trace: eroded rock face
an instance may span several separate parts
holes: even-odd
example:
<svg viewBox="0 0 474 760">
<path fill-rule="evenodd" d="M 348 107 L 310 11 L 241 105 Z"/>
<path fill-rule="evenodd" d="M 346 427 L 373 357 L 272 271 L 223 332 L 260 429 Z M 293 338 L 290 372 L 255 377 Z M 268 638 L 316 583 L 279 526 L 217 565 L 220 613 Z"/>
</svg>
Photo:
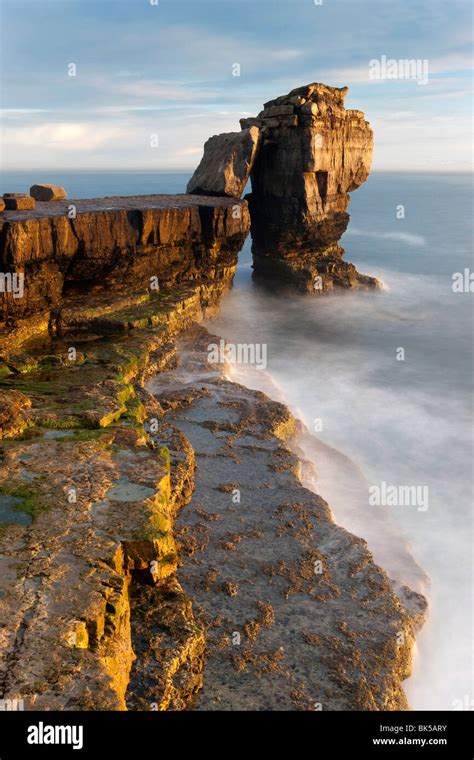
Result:
<svg viewBox="0 0 474 760">
<path fill-rule="evenodd" d="M 359 275 L 353 266 L 342 261 L 343 250 L 337 243 L 347 226 L 349 217 L 346 213 L 350 193 L 368 178 L 372 158 L 373 132 L 361 111 L 345 110 L 344 104 L 347 88 L 335 88 L 315 83 L 294 90 L 286 95 L 266 103 L 264 109 L 252 122 L 262 130 L 262 143 L 251 173 L 252 187 L 250 202 L 255 273 L 266 281 L 272 278 L 303 292 L 321 293 L 334 287 L 377 287 L 376 279 Z M 250 120 L 241 120 L 242 127 L 246 128 Z"/>
<path fill-rule="evenodd" d="M 258 150 L 260 135 L 260 130 L 256 127 L 251 125 L 239 133 L 224 133 L 210 138 L 205 144 L 203 157 L 187 187 L 187 192 L 193 194 L 228 196 L 240 198 L 246 186 Z"/>
<path fill-rule="evenodd" d="M 0 223 L 0 273 L 22 273 L 24 277 L 23 292 L 19 297 L 5 289 L 0 295 L 0 322 L 13 323 L 40 313 L 52 313 L 62 306 L 65 288 L 79 287 L 90 290 L 96 287 L 115 293 L 136 290 L 147 292 L 151 277 L 157 277 L 161 286 L 168 287 L 208 277 L 216 278 L 216 269 L 227 266 L 230 258 L 235 258 L 251 226 L 247 202 L 234 199 L 180 195 L 172 196 L 150 196 L 45 202 L 31 212 L 5 212 Z M 72 206 L 76 217 L 69 215 Z"/>
<path fill-rule="evenodd" d="M 122 298 L 69 298 L 61 320 L 65 339 L 53 338 L 8 356 L 0 360 L 0 435 L 3 439 L 0 452 L 0 699 L 22 702 L 25 710 L 67 710 L 184 709 L 201 686 L 205 637 L 193 614 L 191 602 L 176 580 L 177 550 L 173 527 L 176 511 L 189 500 L 193 486 L 194 452 L 182 434 L 163 421 L 160 404 L 143 389 L 144 379 L 174 361 L 173 335 L 203 317 L 204 302 L 213 298 L 204 282 L 147 300 L 134 293 Z M 77 345 L 75 361 L 67 360 L 67 345 Z M 216 296 L 223 284 L 215 284 Z"/>
</svg>

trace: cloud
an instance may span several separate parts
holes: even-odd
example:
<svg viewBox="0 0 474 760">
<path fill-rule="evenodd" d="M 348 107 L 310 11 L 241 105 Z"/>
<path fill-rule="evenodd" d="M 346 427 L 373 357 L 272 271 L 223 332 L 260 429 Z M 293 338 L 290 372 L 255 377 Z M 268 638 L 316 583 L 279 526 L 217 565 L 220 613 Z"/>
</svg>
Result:
<svg viewBox="0 0 474 760">
<path fill-rule="evenodd" d="M 27 170 L 65 167 L 69 169 L 75 166 L 84 170 L 118 169 L 122 168 L 154 170 L 164 169 L 189 170 L 196 166 L 202 154 L 202 146 L 210 135 L 208 114 L 188 115 L 188 119 L 179 121 L 172 112 L 163 112 L 158 120 L 152 112 L 139 114 L 123 112 L 112 119 L 77 122 L 63 121 L 53 122 L 49 120 L 27 127 L 5 126 L 3 137 L 3 169 L 8 170 L 20 169 Z M 215 113 L 212 118 L 212 126 L 215 133 L 236 130 L 236 116 Z M 158 133 L 159 141 L 158 147 L 152 147 L 150 137 Z"/>
<path fill-rule="evenodd" d="M 102 0 L 62 3 L 59 15 L 56 0 L 21 0 L 24 13 L 13 13 L 20 0 L 3 0 L 13 11 L 5 15 L 2 42 L 9 65 L 2 92 L 8 145 L 3 153 L 12 167 L 33 165 L 119 167 L 124 166 L 188 166 L 209 135 L 239 129 L 238 118 L 258 113 L 263 103 L 311 80 L 352 87 L 346 105 L 363 110 L 376 130 L 375 168 L 449 168 L 462 166 L 468 154 L 470 100 L 466 72 L 470 67 L 467 3 L 456 0 L 413 0 L 403 4 L 370 0 L 326 2 L 318 8 L 309 0 L 293 0 L 289 3 L 271 3 L 264 0 L 199 0 L 163 2 L 152 9 L 146 0 L 135 3 Z M 430 83 L 423 88 L 412 81 L 369 80 L 368 62 L 382 54 L 399 59 L 415 57 L 429 60 Z M 159 131 L 161 150 L 149 155 L 149 133 Z M 67 76 L 67 61 L 77 61 L 79 75 L 73 80 Z M 232 76 L 232 64 L 241 64 L 241 77 Z"/>
<path fill-rule="evenodd" d="M 26 127 L 6 127 L 3 132 L 3 142 L 6 155 L 12 150 L 21 150 L 25 148 L 39 148 L 43 151 L 87 152 L 93 150 L 102 145 L 107 144 L 124 134 L 117 126 L 101 126 L 94 123 L 47 122 L 36 126 Z"/>
<path fill-rule="evenodd" d="M 31 108 L 26 107 L 24 108 L 0 108 L 0 113 L 2 117 L 6 118 L 10 117 L 14 117 L 32 114 L 42 113 L 46 113 L 51 111 L 51 109 Z"/>
<path fill-rule="evenodd" d="M 191 156 L 198 155 L 202 154 L 203 150 L 203 146 L 197 146 L 195 147 L 191 147 L 179 149 L 175 151 L 175 155 L 178 156 Z"/>
<path fill-rule="evenodd" d="M 147 79 L 139 81 L 126 83 L 114 88 L 114 94 L 125 95 L 141 98 L 160 99 L 164 101 L 171 101 L 180 103 L 187 102 L 196 102 L 200 103 L 204 100 L 219 99 L 219 91 L 216 89 L 197 88 L 180 82 L 175 82 L 171 81 L 165 82 Z"/>
<path fill-rule="evenodd" d="M 269 50 L 266 55 L 270 59 L 276 61 L 289 61 L 297 59 L 302 57 L 305 55 L 305 51 L 301 49 L 277 49 L 275 50 Z"/>
</svg>

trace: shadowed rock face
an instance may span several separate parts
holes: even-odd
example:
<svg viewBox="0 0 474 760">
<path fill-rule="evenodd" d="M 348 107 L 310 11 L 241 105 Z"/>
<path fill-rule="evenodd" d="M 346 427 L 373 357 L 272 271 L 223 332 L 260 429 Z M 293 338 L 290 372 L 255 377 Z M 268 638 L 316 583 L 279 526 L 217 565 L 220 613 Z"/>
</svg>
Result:
<svg viewBox="0 0 474 760">
<path fill-rule="evenodd" d="M 254 119 L 240 121 L 243 129 L 251 123 L 262 129 L 262 143 L 251 173 L 252 193 L 249 197 L 251 216 L 255 275 L 265 280 L 279 281 L 302 292 L 320 293 L 336 287 L 377 287 L 376 279 L 359 275 L 353 266 L 342 261 L 343 249 L 336 244 L 348 225 L 349 218 L 346 212 L 350 193 L 368 178 L 372 157 L 373 133 L 362 112 L 344 109 L 344 100 L 348 88 L 334 88 L 321 84 L 309 84 L 265 104 L 264 110 Z"/>
</svg>

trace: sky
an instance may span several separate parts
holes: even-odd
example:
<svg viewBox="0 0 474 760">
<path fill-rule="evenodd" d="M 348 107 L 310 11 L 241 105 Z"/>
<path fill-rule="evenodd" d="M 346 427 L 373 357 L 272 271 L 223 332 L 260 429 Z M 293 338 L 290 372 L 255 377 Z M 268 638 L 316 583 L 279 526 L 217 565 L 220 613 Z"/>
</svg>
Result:
<svg viewBox="0 0 474 760">
<path fill-rule="evenodd" d="M 33 169 L 76 170 L 192 170 L 199 162 L 205 140 L 212 135 L 240 129 L 239 118 L 259 113 L 264 102 L 311 81 L 350 87 L 345 106 L 364 111 L 375 132 L 374 170 L 467 171 L 471 163 L 472 92 L 472 12 L 469 0 L 207 0 L 0 0 L 1 52 L 2 165 L 5 170 Z M 372 79 L 370 61 L 382 59 L 415 59 L 428 68 L 428 82 L 422 85 L 415 79 Z"/>
</svg>

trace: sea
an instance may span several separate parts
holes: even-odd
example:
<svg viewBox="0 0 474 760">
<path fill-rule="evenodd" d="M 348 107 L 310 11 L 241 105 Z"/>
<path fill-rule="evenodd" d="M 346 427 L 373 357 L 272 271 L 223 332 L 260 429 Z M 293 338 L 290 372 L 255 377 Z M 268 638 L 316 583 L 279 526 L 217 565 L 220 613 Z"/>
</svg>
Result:
<svg viewBox="0 0 474 760">
<path fill-rule="evenodd" d="M 266 346 L 266 368 L 234 367 L 233 377 L 247 386 L 262 389 L 287 404 L 321 443 L 322 458 L 307 450 L 304 455 L 315 458 L 315 488 L 327 500 L 338 523 L 366 538 L 377 560 L 390 576 L 424 594 L 430 603 L 427 620 L 416 641 L 413 672 L 404 687 L 413 710 L 473 710 L 473 554 L 473 398 L 472 394 L 474 295 L 469 288 L 469 274 L 474 271 L 472 255 L 472 178 L 466 174 L 374 172 L 363 186 L 351 194 L 349 227 L 341 240 L 346 258 L 361 272 L 378 277 L 384 285 L 380 292 L 347 292 L 316 297 L 270 294 L 252 282 L 250 239 L 244 244 L 232 290 L 224 297 L 219 315 L 209 323 L 209 329 L 232 343 L 258 343 Z M 66 187 L 70 198 L 184 192 L 190 173 L 114 172 L 3 172 L 0 192 L 25 192 L 34 182 L 52 182 Z M 360 475 L 357 490 L 351 484 L 351 468 Z M 367 498 L 361 498 L 360 479 L 367 485 Z M 386 535 L 378 541 L 379 529 Z"/>
</svg>

